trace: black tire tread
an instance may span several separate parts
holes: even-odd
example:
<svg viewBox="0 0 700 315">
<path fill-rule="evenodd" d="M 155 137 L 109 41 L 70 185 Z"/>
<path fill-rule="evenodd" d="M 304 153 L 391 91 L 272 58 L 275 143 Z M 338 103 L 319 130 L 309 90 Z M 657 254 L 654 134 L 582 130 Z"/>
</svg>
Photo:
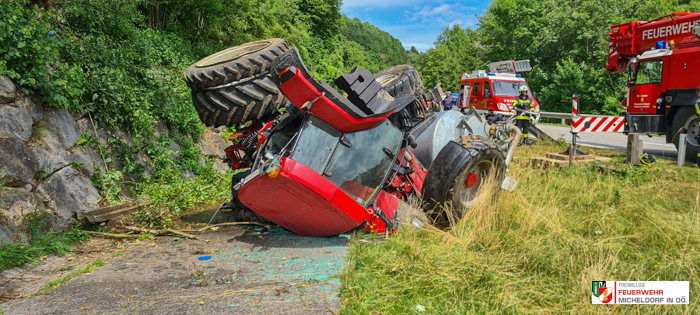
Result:
<svg viewBox="0 0 700 315">
<path fill-rule="evenodd" d="M 271 43 L 267 48 L 251 53 L 242 55 L 231 60 L 208 66 L 202 67 L 198 67 L 196 63 L 189 66 L 184 72 L 184 78 L 186 83 L 193 91 L 197 91 L 239 81 L 246 78 L 255 76 L 268 71 L 271 63 L 275 58 L 289 49 L 289 45 L 285 39 L 275 38 L 277 39 L 270 39 Z"/>
<path fill-rule="evenodd" d="M 401 97 L 413 95 L 417 96 L 422 95 L 425 91 L 421 78 L 417 71 L 413 66 L 407 65 L 399 65 L 381 71 L 374 75 L 376 79 L 388 74 L 394 74 L 399 75 L 397 79 L 389 83 L 383 87 L 392 97 Z M 410 86 L 410 90 L 405 90 L 403 82 L 408 82 L 408 86 Z"/>
</svg>

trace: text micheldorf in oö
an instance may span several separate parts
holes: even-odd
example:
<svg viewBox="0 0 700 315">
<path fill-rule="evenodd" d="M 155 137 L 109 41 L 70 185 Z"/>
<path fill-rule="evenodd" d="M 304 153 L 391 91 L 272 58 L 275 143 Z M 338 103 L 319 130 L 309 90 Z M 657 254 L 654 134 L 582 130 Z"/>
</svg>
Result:
<svg viewBox="0 0 700 315">
<path fill-rule="evenodd" d="M 592 293 L 592 304 L 689 304 L 689 281 L 592 281 L 591 291 Z"/>
</svg>

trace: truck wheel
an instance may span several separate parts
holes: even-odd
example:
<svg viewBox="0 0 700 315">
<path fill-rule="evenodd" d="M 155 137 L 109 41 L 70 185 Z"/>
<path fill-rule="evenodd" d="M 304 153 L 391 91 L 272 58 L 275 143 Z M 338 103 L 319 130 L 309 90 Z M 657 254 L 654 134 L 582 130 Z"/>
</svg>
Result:
<svg viewBox="0 0 700 315">
<path fill-rule="evenodd" d="M 270 224 L 271 222 L 263 217 L 254 212 L 241 203 L 238 197 L 238 192 L 232 188 L 252 172 L 248 170 L 234 175 L 232 179 L 231 185 L 232 201 L 231 199 L 232 209 L 231 214 L 235 222 L 255 222 L 265 224 Z"/>
<path fill-rule="evenodd" d="M 379 84 L 393 97 L 418 96 L 424 93 L 424 89 L 422 81 L 418 73 L 415 68 L 409 65 L 399 65 L 381 71 L 374 75 Z"/>
<path fill-rule="evenodd" d="M 419 229 L 423 229 L 430 225 L 431 225 L 430 220 L 423 210 L 418 207 L 413 207 L 407 203 L 402 200 L 399 200 L 399 205 L 394 218 L 394 224 L 401 230 L 410 227 Z"/>
<path fill-rule="evenodd" d="M 675 147 L 678 149 L 679 145 L 679 130 L 684 127 L 688 130 L 686 150 L 686 158 L 690 161 L 695 161 L 700 145 L 697 141 L 697 137 L 700 132 L 699 118 L 693 106 L 685 106 L 679 110 L 674 117 L 671 130 Z"/>
<path fill-rule="evenodd" d="M 284 96 L 270 78 L 269 68 L 272 61 L 290 48 L 285 39 L 270 39 L 261 41 L 252 42 L 229 48 L 209 56 L 188 67 L 184 72 L 185 81 L 192 91 L 193 103 L 203 123 L 209 126 L 217 127 L 224 125 L 228 126 L 254 119 L 258 119 L 264 115 L 273 113 L 280 107 L 288 102 Z"/>
<path fill-rule="evenodd" d="M 439 206 L 452 207 L 455 218 L 460 219 L 464 216 L 477 200 L 477 192 L 486 184 L 500 185 L 505 175 L 505 158 L 503 152 L 488 138 L 471 135 L 466 137 L 462 137 L 458 142 L 452 141 L 439 152 L 428 171 L 423 190 L 423 196 L 425 204 L 425 210 L 429 210 L 439 223 L 447 221 Z"/>
</svg>

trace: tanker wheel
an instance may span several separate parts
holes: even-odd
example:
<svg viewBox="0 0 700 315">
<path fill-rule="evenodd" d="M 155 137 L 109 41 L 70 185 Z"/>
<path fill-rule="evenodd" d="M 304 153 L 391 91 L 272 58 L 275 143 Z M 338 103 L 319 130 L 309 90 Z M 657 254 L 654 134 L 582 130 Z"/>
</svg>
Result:
<svg viewBox="0 0 700 315">
<path fill-rule="evenodd" d="M 678 150 L 679 144 L 679 132 L 680 128 L 686 128 L 688 131 L 686 149 L 686 159 L 690 161 L 696 161 L 698 150 L 700 149 L 700 145 L 697 141 L 697 137 L 700 133 L 699 118 L 695 110 L 694 106 L 685 106 L 679 110 L 674 117 L 671 130 L 674 144 Z"/>
<path fill-rule="evenodd" d="M 240 201 L 238 197 L 238 193 L 233 187 L 251 173 L 250 169 L 234 175 L 232 179 L 231 185 L 232 201 L 231 199 L 232 211 L 228 213 L 233 217 L 234 221 L 239 222 L 255 222 L 263 224 L 271 224 L 271 222 L 263 217 L 254 212 L 248 208 Z"/>
<path fill-rule="evenodd" d="M 505 176 L 505 156 L 493 141 L 485 137 L 471 135 L 462 137 L 457 141 L 451 141 L 439 152 L 428 171 L 423 188 L 424 208 L 435 219 L 437 226 L 446 226 L 462 219 L 478 200 L 483 197 L 478 194 L 479 190 L 493 184 L 493 193 L 496 193 Z"/>
<path fill-rule="evenodd" d="M 431 225 L 431 221 L 423 210 L 419 207 L 415 207 L 410 205 L 402 200 L 399 200 L 399 205 L 394 218 L 393 219 L 395 226 L 397 226 L 400 231 L 406 228 L 410 227 L 412 228 L 423 229 L 430 225 Z"/>
<path fill-rule="evenodd" d="M 377 82 L 393 97 L 418 96 L 424 93 L 425 90 L 420 76 L 414 67 L 409 65 L 399 65 L 381 71 L 374 75 Z"/>
<path fill-rule="evenodd" d="M 216 127 L 224 125 L 229 126 L 260 118 L 268 114 L 274 113 L 282 106 L 288 104 L 287 100 L 270 78 L 270 66 L 273 60 L 290 48 L 285 39 L 271 39 L 253 42 L 229 48 L 209 56 L 188 67 L 184 72 L 185 81 L 192 91 L 192 101 L 204 125 Z"/>
</svg>

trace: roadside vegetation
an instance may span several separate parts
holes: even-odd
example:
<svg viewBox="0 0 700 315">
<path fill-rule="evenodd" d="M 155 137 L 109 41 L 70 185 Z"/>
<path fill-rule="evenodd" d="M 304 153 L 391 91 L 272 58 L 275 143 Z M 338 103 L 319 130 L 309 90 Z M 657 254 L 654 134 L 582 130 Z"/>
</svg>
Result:
<svg viewBox="0 0 700 315">
<path fill-rule="evenodd" d="M 651 169 L 624 165 L 624 153 L 585 148 L 590 153 L 614 158 L 605 170 L 595 163 L 562 169 L 550 168 L 545 170 L 527 164 L 528 158 L 565 150 L 565 145 L 550 143 L 537 146 L 519 148 L 510 176 L 520 181 L 514 193 L 500 192 L 494 204 L 485 199 L 468 213 L 468 217 L 450 230 L 408 230 L 379 243 L 353 241 L 343 283 L 344 314 L 376 313 L 387 314 L 408 314 L 423 311 L 427 314 L 492 314 L 557 313 L 588 314 L 601 313 L 648 314 L 691 314 L 700 312 L 699 301 L 691 300 L 691 305 L 627 305 L 600 307 L 591 305 L 591 280 L 649 280 L 690 281 L 691 293 L 700 290 L 700 277 L 697 272 L 700 255 L 700 210 L 697 205 L 700 194 L 700 172 L 694 167 L 677 168 L 671 161 L 660 159 L 659 164 Z"/>
<path fill-rule="evenodd" d="M 76 229 L 60 233 L 51 233 L 48 220 L 49 214 L 42 211 L 37 211 L 26 216 L 23 220 L 23 227 L 29 239 L 27 244 L 20 242 L 0 245 L 0 272 L 7 269 L 18 267 L 23 267 L 27 264 L 38 264 L 43 258 L 53 255 L 65 255 L 74 251 L 76 242 L 87 240 L 90 237 L 86 233 Z"/>
</svg>

